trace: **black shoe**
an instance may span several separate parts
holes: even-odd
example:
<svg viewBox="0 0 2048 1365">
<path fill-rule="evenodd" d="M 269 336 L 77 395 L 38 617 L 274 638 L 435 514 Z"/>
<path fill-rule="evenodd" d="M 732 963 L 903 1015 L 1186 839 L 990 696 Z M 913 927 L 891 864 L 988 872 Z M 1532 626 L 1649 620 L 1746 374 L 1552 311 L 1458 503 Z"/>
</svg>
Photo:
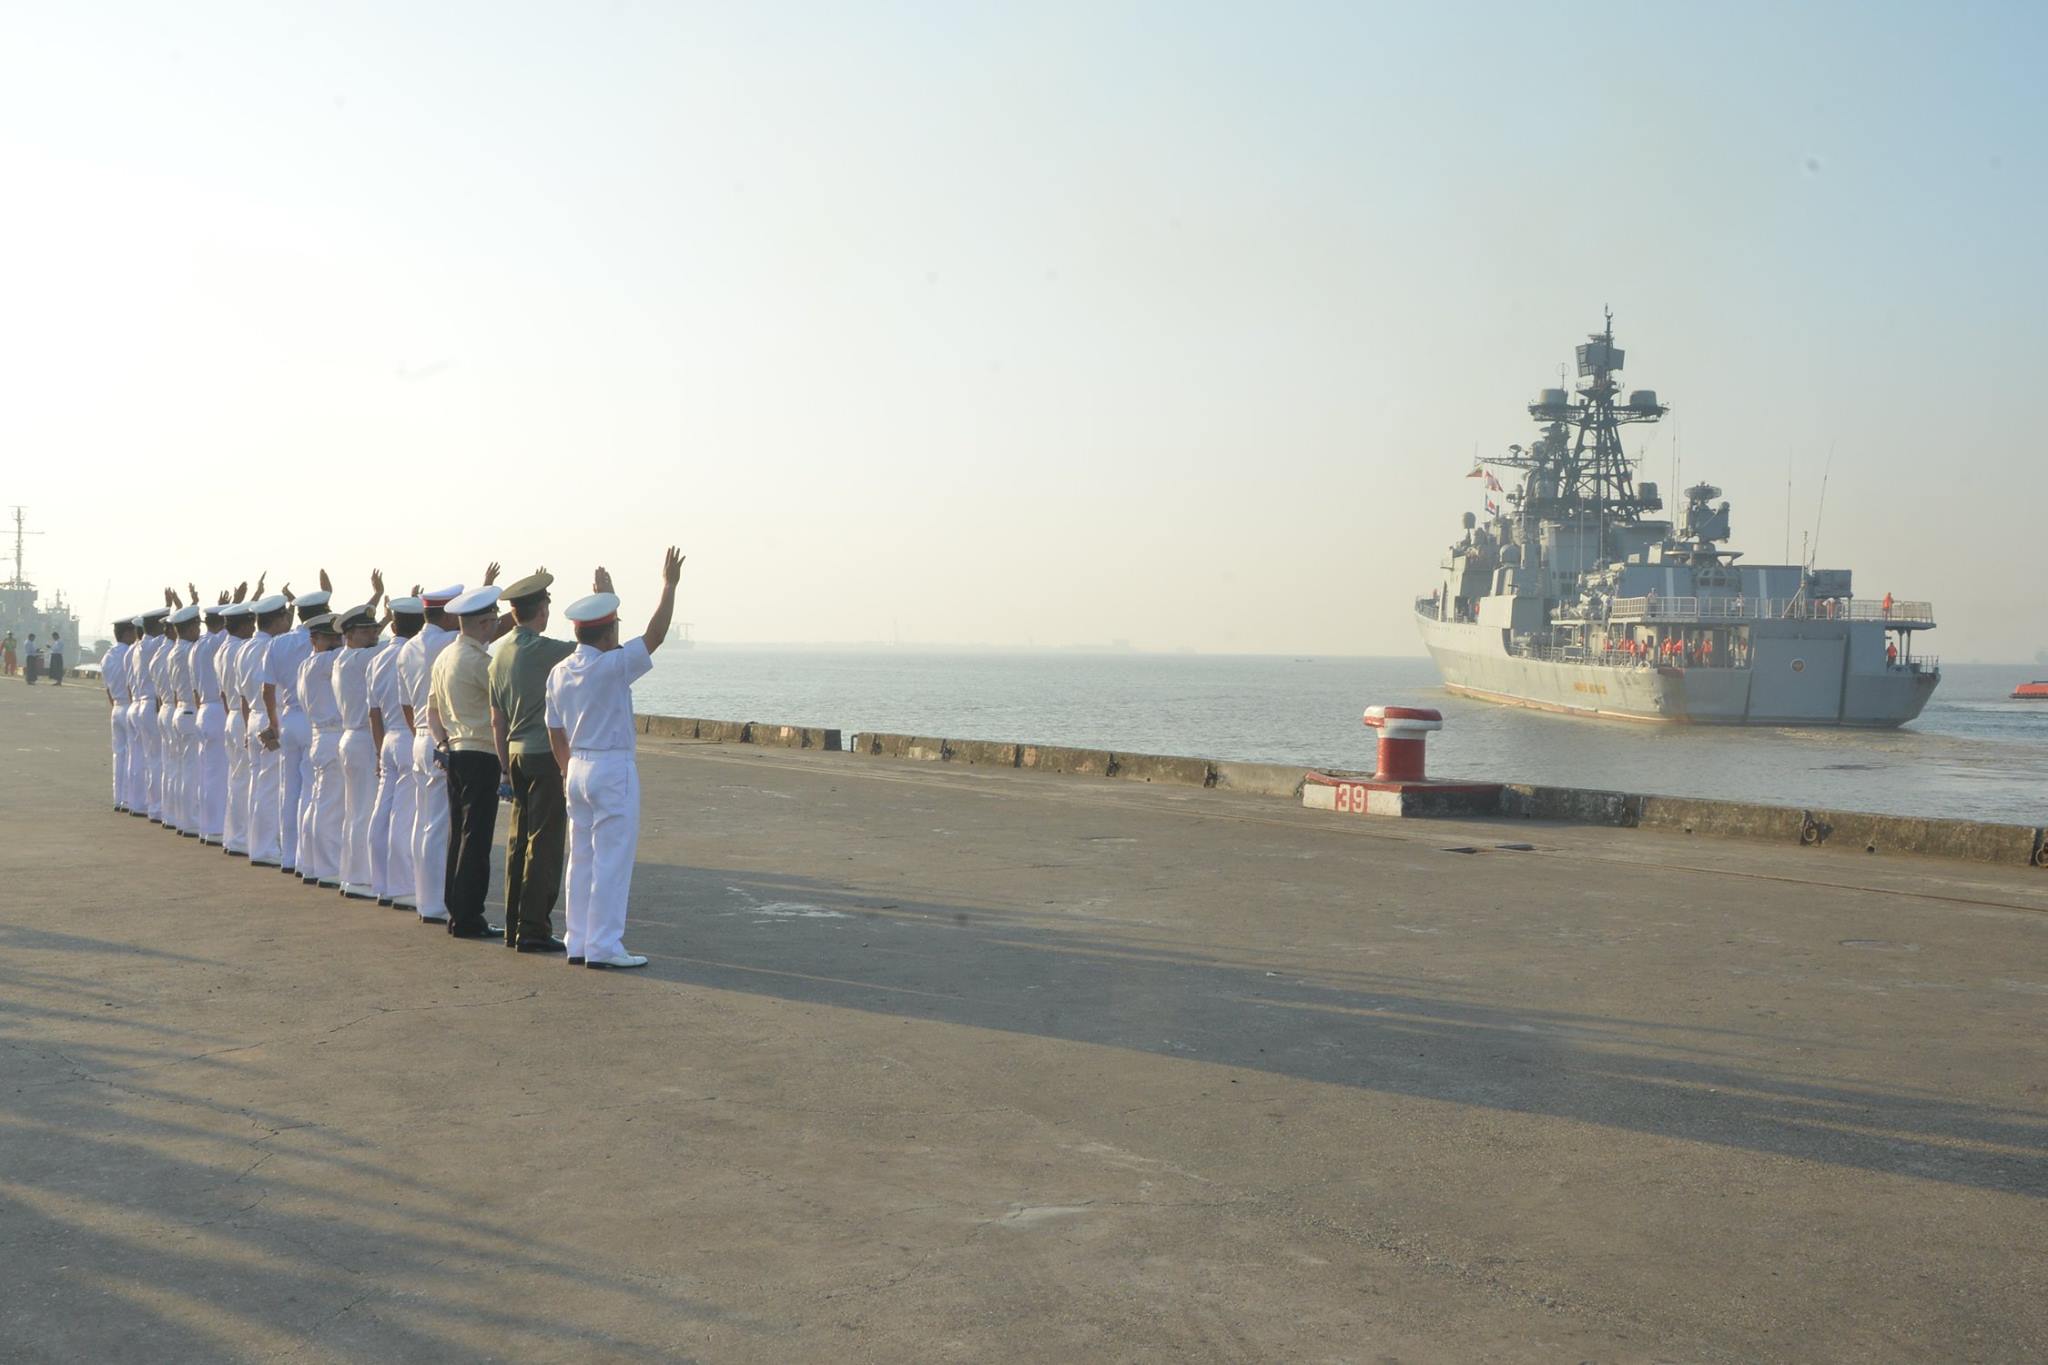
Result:
<svg viewBox="0 0 2048 1365">
<path fill-rule="evenodd" d="M 503 937 L 503 927 L 481 922 L 470 925 L 458 925 L 451 922 L 448 932 L 452 937 L 471 940 L 483 940 Z"/>
<path fill-rule="evenodd" d="M 279 869 L 283 874 L 290 876 L 295 876 L 299 875 L 294 867 L 288 866 L 280 866 Z"/>
<path fill-rule="evenodd" d="M 376 897 L 376 902 L 378 906 L 388 908 L 392 907 L 394 903 L 393 898 L 384 896 Z"/>
<path fill-rule="evenodd" d="M 199 838 L 196 832 L 187 830 L 179 831 L 181 837 L 190 838 Z"/>
<path fill-rule="evenodd" d="M 224 851 L 227 856 L 235 858 L 246 858 L 250 855 L 243 851 L 229 849 Z"/>
<path fill-rule="evenodd" d="M 575 966 L 583 966 L 587 963 L 585 957 L 581 955 L 570 955 L 566 960 L 568 965 Z"/>
<path fill-rule="evenodd" d="M 566 946 L 563 940 L 551 937 L 544 939 L 521 939 L 516 942 L 516 951 L 520 953 L 551 954 L 566 953 Z"/>
</svg>

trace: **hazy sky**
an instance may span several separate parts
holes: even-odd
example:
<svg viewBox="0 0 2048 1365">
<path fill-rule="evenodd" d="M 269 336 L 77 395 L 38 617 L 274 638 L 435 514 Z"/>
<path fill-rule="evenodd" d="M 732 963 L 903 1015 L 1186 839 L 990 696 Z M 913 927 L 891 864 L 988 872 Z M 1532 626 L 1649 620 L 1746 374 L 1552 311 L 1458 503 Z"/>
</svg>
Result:
<svg viewBox="0 0 2048 1365">
<path fill-rule="evenodd" d="M 399 585 L 546 564 L 573 581 L 609 563 L 634 615 L 651 603 L 663 543 L 686 547 L 683 616 L 712 641 L 908 640 L 1360 653 L 1419 653 L 1408 611 L 1473 497 L 1470 456 L 1529 436 L 1523 406 L 1610 303 L 1636 384 L 1673 404 L 1645 473 L 1667 482 L 1675 430 L 1688 480 L 1711 478 L 1734 502 L 1737 546 L 1777 559 L 1791 463 L 1796 547 L 1835 449 L 1819 559 L 1855 569 L 1860 590 L 1936 599 L 1945 655 L 2019 659 L 2048 644 L 2042 512 L 2048 22 L 2042 5 L 972 5 L 16 3 L 0 19 L 0 502 L 31 507 L 30 574 L 92 616 L 146 606 L 166 582 L 311 581 L 324 563 L 352 595 L 373 563 Z"/>
</svg>

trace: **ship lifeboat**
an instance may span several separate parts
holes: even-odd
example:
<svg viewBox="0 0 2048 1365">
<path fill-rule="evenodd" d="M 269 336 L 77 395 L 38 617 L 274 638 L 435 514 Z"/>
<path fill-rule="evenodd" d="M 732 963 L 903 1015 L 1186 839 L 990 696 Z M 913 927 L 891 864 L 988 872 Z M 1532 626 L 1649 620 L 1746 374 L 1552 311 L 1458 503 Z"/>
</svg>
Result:
<svg viewBox="0 0 2048 1365">
<path fill-rule="evenodd" d="M 2038 680 L 2020 684 L 2011 694 L 2011 699 L 2020 700 L 2035 700 L 2048 701 L 2048 680 Z"/>
</svg>

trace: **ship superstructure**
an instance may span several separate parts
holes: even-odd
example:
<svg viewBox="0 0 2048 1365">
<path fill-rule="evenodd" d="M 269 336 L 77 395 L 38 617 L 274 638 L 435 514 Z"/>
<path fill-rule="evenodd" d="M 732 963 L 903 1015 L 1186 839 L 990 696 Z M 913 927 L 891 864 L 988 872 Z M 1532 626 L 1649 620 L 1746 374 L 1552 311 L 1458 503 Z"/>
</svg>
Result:
<svg viewBox="0 0 2048 1365">
<path fill-rule="evenodd" d="M 1754 565 L 1730 548 L 1730 506 L 1711 483 L 1686 488 L 1679 518 L 1669 519 L 1657 484 L 1639 481 L 1621 440 L 1624 427 L 1655 422 L 1668 412 L 1653 389 L 1621 390 L 1624 353 L 1615 343 L 1610 312 L 1601 331 L 1576 348 L 1577 388 L 1545 388 L 1527 410 L 1540 426 L 1532 443 L 1483 460 L 1473 475 L 1488 482 L 1487 516 L 1466 513 L 1464 537 L 1448 551 L 1437 588 L 1414 604 L 1421 632 L 1449 690 L 1499 702 L 1598 716 L 1715 724 L 1896 726 L 1917 717 L 1939 682 L 1938 660 L 1915 651 L 1915 634 L 1936 625 L 1930 603 L 1856 596 L 1850 571 L 1794 563 Z"/>
</svg>

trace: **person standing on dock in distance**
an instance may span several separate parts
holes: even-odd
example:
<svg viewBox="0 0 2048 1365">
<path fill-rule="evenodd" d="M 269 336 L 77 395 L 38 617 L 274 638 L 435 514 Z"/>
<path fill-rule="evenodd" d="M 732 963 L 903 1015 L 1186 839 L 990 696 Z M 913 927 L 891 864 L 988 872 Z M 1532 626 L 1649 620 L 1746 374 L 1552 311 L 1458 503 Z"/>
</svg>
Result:
<svg viewBox="0 0 2048 1365">
<path fill-rule="evenodd" d="M 101 680 L 109 705 L 112 776 L 111 785 L 113 809 L 118 812 L 128 809 L 129 781 L 129 746 L 127 712 L 131 699 L 127 690 L 126 663 L 136 632 L 132 622 L 123 620 L 113 623 L 116 642 L 101 660 Z"/>
<path fill-rule="evenodd" d="M 0 640 L 0 676 L 11 677 L 17 673 L 19 644 L 11 629 Z"/>
<path fill-rule="evenodd" d="M 35 633 L 31 632 L 27 637 L 25 648 L 24 681 L 28 685 L 34 685 L 39 679 L 42 665 L 40 651 L 40 646 Z"/>
<path fill-rule="evenodd" d="M 382 625 L 375 612 L 382 595 L 382 573 L 372 573 L 375 595 L 369 603 L 343 613 L 337 623 L 346 647 L 336 651 L 332 668 L 332 684 L 340 716 L 339 769 L 342 788 L 342 833 L 339 872 L 340 894 L 348 899 L 375 900 L 370 843 L 371 819 L 377 785 L 378 745 L 371 731 L 368 671 L 374 659 Z"/>
<path fill-rule="evenodd" d="M 446 780 L 427 721 L 433 664 L 456 636 L 453 619 L 446 611 L 448 603 L 466 590 L 460 583 L 423 594 L 425 627 L 402 647 L 394 664 L 399 676 L 402 707 L 407 724 L 415 736 L 413 753 L 416 811 L 410 851 L 414 872 L 414 907 L 423 923 L 447 923 L 446 885 L 449 815 Z"/>
<path fill-rule="evenodd" d="M 341 648 L 342 639 L 336 616 L 328 612 L 305 621 L 310 653 L 300 664 L 296 684 L 301 705 L 310 729 L 308 752 L 309 775 L 300 795 L 297 837 L 297 869 L 303 883 L 326 889 L 338 889 L 344 795 L 339 762 L 341 716 L 334 687 L 334 653 Z"/>
<path fill-rule="evenodd" d="M 298 682 L 299 670 L 313 650 L 305 622 L 324 614 L 331 597 L 331 583 L 324 569 L 320 571 L 321 590 L 293 600 L 287 583 L 282 593 L 296 610 L 300 626 L 273 636 L 267 651 L 266 710 L 275 707 L 275 727 L 279 748 L 279 795 L 280 865 L 286 873 L 298 873 L 298 836 L 302 825 L 301 804 L 310 773 L 311 728 L 300 701 Z"/>
<path fill-rule="evenodd" d="M 61 635 L 53 635 L 49 643 L 48 666 L 47 670 L 53 685 L 61 687 L 65 670 L 65 662 Z"/>
<path fill-rule="evenodd" d="M 444 893 L 449 916 L 448 933 L 457 938 L 482 939 L 504 931 L 486 922 L 485 911 L 500 775 L 491 729 L 489 693 L 489 643 L 498 633 L 500 588 L 487 584 L 451 601 L 447 610 L 458 622 L 458 638 L 434 660 L 427 720 L 446 769 L 450 823 Z"/>
<path fill-rule="evenodd" d="M 378 780 L 370 827 L 372 882 L 379 905 L 415 909 L 411 848 L 416 808 L 412 747 L 414 736 L 403 709 L 397 662 L 399 652 L 424 626 L 424 606 L 415 586 L 414 594 L 389 603 L 392 636 L 377 648 L 366 675 L 371 729 L 378 748 Z"/>
<path fill-rule="evenodd" d="M 505 592 L 516 627 L 492 655 L 489 672 L 492 731 L 501 768 L 509 778 L 512 805 L 506 852 L 506 935 L 508 944 L 525 953 L 564 952 L 564 942 L 553 935 L 552 916 L 561 886 L 566 825 L 562 770 L 551 749 L 545 723 L 547 680 L 552 669 L 576 650 L 575 643 L 545 637 L 550 615 L 552 575 L 542 569 L 507 586 Z"/>
<path fill-rule="evenodd" d="M 618 602 L 605 569 L 597 569 L 593 594 L 574 603 L 564 613 L 574 626 L 579 648 L 549 674 L 544 718 L 553 752 L 564 772 L 569 844 L 565 909 L 568 962 L 594 968 L 636 968 L 646 965 L 647 957 L 626 952 L 623 939 L 639 824 L 639 797 L 631 687 L 652 668 L 651 657 L 669 630 L 684 555 L 673 546 L 664 554 L 662 596 L 641 638 L 619 643 Z"/>
<path fill-rule="evenodd" d="M 222 845 L 227 856 L 244 857 L 248 856 L 252 748 L 257 727 L 251 723 L 252 707 L 244 687 L 245 657 L 254 646 L 256 616 L 249 601 L 240 601 L 225 610 L 229 638 L 217 659 L 226 711 L 225 742 L 228 760 L 226 805 Z M 260 578 L 255 591 L 260 595 L 262 584 Z"/>
<path fill-rule="evenodd" d="M 257 630 L 244 650 L 240 666 L 244 696 L 252 700 L 251 717 L 249 855 L 252 866 L 272 868 L 282 867 L 283 693 L 272 681 L 270 652 L 291 630 L 291 604 L 286 594 L 264 595 L 252 604 Z"/>
</svg>

